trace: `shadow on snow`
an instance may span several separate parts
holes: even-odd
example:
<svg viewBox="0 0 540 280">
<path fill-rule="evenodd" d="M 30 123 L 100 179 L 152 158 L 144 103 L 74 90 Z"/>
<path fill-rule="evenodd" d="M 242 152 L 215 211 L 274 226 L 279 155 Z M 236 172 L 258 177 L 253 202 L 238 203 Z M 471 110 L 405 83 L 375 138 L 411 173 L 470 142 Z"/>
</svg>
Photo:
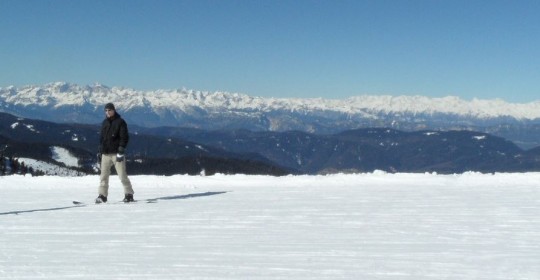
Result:
<svg viewBox="0 0 540 280">
<path fill-rule="evenodd" d="M 182 195 L 168 196 L 141 200 L 138 202 L 154 203 L 160 200 L 177 200 L 193 198 L 200 197 L 204 197 L 223 194 L 228 192 L 223 191 L 221 192 L 212 192 L 198 193 Z M 63 210 L 68 209 L 89 206 L 83 203 L 78 205 L 63 207 L 46 208 L 38 209 L 24 210 L 4 212 L 0 212 L 0 216 L 7 215 L 16 215 L 26 213 L 41 212 L 45 212 Z"/>
<path fill-rule="evenodd" d="M 171 196 L 161 197 L 150 199 L 143 200 L 143 201 L 148 202 L 156 202 L 160 200 L 169 200 L 186 199 L 198 197 L 202 197 L 216 195 L 227 193 L 226 191 L 221 191 L 223 192 L 212 192 L 198 193 L 183 195 L 179 195 Z"/>
<path fill-rule="evenodd" d="M 1 212 L 0 215 L 8 215 L 13 214 L 17 215 L 23 213 L 42 212 L 54 211 L 80 207 L 85 206 L 83 205 L 75 205 L 77 206 L 60 207 L 50 208 L 36 209 L 28 210 L 24 210 L 5 212 Z"/>
</svg>

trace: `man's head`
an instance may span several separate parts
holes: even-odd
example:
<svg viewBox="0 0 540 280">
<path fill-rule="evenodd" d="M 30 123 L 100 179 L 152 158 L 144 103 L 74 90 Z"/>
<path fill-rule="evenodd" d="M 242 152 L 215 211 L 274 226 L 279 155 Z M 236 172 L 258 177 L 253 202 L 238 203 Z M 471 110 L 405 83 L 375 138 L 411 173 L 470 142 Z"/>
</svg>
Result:
<svg viewBox="0 0 540 280">
<path fill-rule="evenodd" d="M 105 106 L 105 113 L 108 119 L 109 118 L 110 118 L 114 116 L 115 114 L 115 108 L 113 103 L 107 103 Z"/>
</svg>

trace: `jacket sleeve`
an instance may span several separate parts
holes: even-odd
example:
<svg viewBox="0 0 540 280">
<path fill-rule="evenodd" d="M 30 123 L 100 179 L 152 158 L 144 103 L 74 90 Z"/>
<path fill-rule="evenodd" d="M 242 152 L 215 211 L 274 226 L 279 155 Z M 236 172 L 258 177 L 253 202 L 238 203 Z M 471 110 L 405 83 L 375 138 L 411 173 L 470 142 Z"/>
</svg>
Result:
<svg viewBox="0 0 540 280">
<path fill-rule="evenodd" d="M 126 148 L 129 141 L 129 136 L 127 124 L 123 119 L 120 125 L 119 134 L 120 141 L 119 142 L 119 147 L 121 147 Z"/>
<path fill-rule="evenodd" d="M 99 138 L 98 153 L 103 153 L 103 149 L 104 135 L 104 123 L 102 123 L 101 129 L 99 133 L 100 137 Z"/>
</svg>

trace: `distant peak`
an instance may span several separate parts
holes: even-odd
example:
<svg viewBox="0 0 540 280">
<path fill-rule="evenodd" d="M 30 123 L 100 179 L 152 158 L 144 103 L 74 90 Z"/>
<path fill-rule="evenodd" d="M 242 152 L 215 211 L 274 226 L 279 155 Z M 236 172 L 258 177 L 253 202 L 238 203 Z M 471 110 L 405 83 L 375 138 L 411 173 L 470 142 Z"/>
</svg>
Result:
<svg viewBox="0 0 540 280">
<path fill-rule="evenodd" d="M 109 87 L 103 84 L 98 82 L 95 82 L 91 85 L 94 87 Z"/>
</svg>

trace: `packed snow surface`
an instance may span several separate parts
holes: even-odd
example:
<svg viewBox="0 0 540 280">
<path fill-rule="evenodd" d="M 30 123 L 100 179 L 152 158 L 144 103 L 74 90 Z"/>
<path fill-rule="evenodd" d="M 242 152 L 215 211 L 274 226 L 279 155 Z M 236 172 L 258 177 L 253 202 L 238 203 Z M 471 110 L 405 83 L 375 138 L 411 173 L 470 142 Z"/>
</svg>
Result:
<svg viewBox="0 0 540 280">
<path fill-rule="evenodd" d="M 133 204 L 116 203 L 124 197 L 118 177 L 112 176 L 109 203 L 102 205 L 91 204 L 97 193 L 98 177 L 28 177 L 16 176 L 0 177 L 0 279 L 411 279 L 540 279 L 540 173 L 506 174 L 490 174 L 468 173 L 457 175 L 415 174 L 390 174 L 376 172 L 371 174 L 278 177 L 234 175 L 196 176 L 131 176 L 138 202 Z M 80 200 L 90 204 L 81 206 L 72 205 L 72 200 Z"/>
</svg>

